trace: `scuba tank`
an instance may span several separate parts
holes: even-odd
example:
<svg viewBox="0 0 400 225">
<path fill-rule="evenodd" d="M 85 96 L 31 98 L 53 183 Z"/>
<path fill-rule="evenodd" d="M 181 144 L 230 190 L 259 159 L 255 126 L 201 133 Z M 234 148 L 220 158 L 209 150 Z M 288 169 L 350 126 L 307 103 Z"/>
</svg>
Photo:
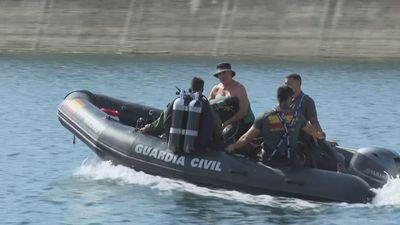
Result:
<svg viewBox="0 0 400 225">
<path fill-rule="evenodd" d="M 168 144 L 168 148 L 172 150 L 175 154 L 176 153 L 182 150 L 182 146 L 183 144 L 186 125 L 186 120 L 187 106 L 185 103 L 185 92 L 180 90 L 180 94 L 179 98 L 175 99 L 173 103 L 172 115 L 171 122 L 171 126 L 169 132 Z"/>
<path fill-rule="evenodd" d="M 201 96 L 198 92 L 194 94 L 194 99 L 189 103 L 188 108 L 188 116 L 186 126 L 184 142 L 184 146 L 183 151 L 187 154 L 193 153 L 195 150 L 195 141 L 198 135 L 199 129 L 200 120 L 200 116 L 202 111 L 202 103 L 199 99 L 199 98 Z"/>
</svg>

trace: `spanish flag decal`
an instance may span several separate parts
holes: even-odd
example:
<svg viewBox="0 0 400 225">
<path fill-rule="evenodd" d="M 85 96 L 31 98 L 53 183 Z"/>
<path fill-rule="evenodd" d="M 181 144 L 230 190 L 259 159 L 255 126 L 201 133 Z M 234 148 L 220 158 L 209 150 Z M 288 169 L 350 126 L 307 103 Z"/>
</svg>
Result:
<svg viewBox="0 0 400 225">
<path fill-rule="evenodd" d="M 78 111 L 78 110 L 84 106 L 84 104 L 82 100 L 78 99 L 73 99 L 71 100 L 70 100 L 66 103 L 67 107 L 68 108 L 70 112 L 74 113 Z"/>
<path fill-rule="evenodd" d="M 268 121 L 270 125 L 271 131 L 279 131 L 284 130 L 284 128 L 282 124 L 279 119 L 277 114 L 273 114 L 268 117 Z M 291 112 L 285 112 L 284 114 L 284 118 L 286 123 L 290 123 L 292 121 L 293 117 L 293 113 Z"/>
</svg>

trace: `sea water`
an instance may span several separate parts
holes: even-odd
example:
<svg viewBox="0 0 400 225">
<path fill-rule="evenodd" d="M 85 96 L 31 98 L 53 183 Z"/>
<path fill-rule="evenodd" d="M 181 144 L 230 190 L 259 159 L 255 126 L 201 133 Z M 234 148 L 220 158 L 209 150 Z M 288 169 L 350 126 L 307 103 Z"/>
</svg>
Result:
<svg viewBox="0 0 400 225">
<path fill-rule="evenodd" d="M 150 175 L 100 160 L 86 145 L 79 141 L 74 146 L 72 134 L 57 121 L 57 106 L 70 91 L 84 89 L 126 100 L 162 108 L 175 97 L 176 87 L 187 88 L 193 75 L 205 79 L 205 90 L 207 94 L 218 81 L 212 75 L 218 62 L 229 61 L 237 74 L 235 78 L 246 87 L 253 111 L 258 114 L 271 109 L 275 104 L 276 87 L 283 84 L 284 76 L 290 73 L 302 74 L 304 92 L 315 99 L 319 120 L 329 139 L 335 140 L 342 146 L 356 149 L 367 146 L 378 146 L 400 152 L 400 62 L 394 59 L 378 60 L 315 58 L 311 59 L 299 58 L 211 57 L 151 55 L 29 54 L 11 53 L 0 55 L 0 224 L 233 224 L 398 224 L 400 220 L 400 178 L 393 178 L 382 189 L 376 190 L 378 196 L 369 204 L 324 203 L 263 195 L 252 195 L 235 191 L 209 189 L 184 182 Z"/>
</svg>

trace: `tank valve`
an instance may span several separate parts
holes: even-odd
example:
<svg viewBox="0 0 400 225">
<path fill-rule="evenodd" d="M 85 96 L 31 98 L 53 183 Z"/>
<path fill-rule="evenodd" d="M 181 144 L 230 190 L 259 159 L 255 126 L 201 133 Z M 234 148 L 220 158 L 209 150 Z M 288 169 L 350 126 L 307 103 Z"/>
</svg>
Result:
<svg viewBox="0 0 400 225">
<path fill-rule="evenodd" d="M 136 122 L 136 128 L 139 129 L 143 127 L 144 127 L 145 123 L 145 120 L 141 117 L 140 116 Z"/>
</svg>

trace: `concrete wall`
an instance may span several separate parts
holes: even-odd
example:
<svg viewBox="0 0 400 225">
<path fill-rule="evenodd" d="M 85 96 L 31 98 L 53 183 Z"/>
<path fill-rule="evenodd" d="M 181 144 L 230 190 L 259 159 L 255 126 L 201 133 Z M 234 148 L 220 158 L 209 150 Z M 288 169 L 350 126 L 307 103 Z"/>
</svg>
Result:
<svg viewBox="0 0 400 225">
<path fill-rule="evenodd" d="M 400 1 L 396 0 L 259 0 L 81 0 L 0 0 L 0 51 L 91 52 L 171 53 L 176 54 L 220 55 L 304 56 L 326 56 L 385 57 L 400 57 Z"/>
</svg>

